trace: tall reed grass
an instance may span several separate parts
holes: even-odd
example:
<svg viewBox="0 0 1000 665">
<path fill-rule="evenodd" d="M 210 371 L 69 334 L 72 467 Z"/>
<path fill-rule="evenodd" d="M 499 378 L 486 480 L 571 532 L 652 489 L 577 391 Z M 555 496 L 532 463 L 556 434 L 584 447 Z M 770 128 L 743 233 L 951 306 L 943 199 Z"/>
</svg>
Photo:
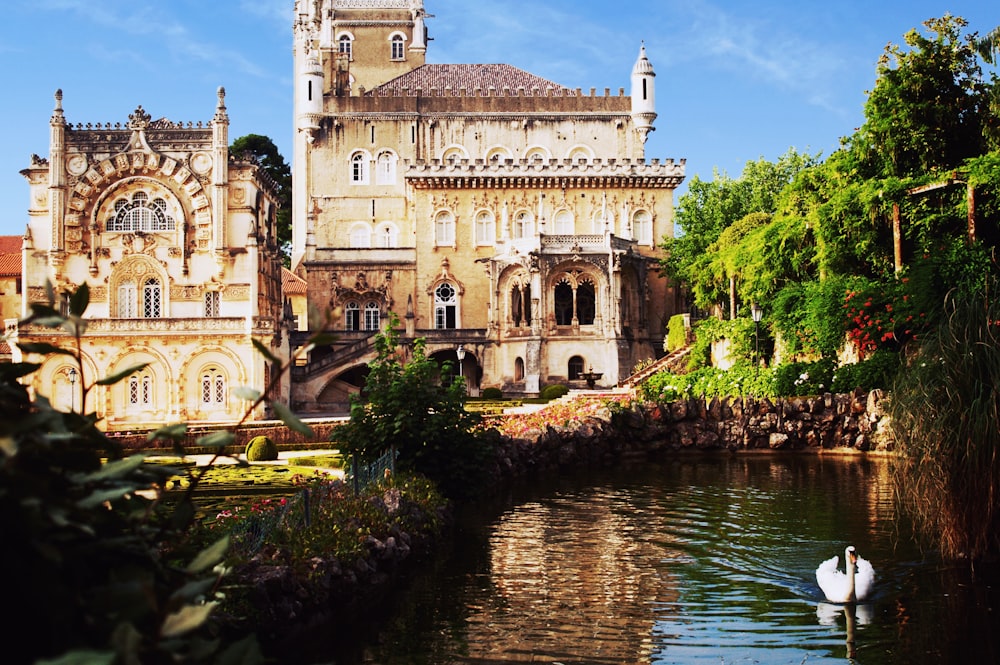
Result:
<svg viewBox="0 0 1000 665">
<path fill-rule="evenodd" d="M 897 377 L 887 406 L 900 456 L 894 468 L 896 497 L 901 508 L 912 518 L 919 534 L 946 559 L 968 558 L 977 561 L 1000 556 L 1000 349 L 1000 283 L 995 280 L 973 297 L 950 294 L 946 300 L 941 324 L 920 340 L 920 346 Z"/>
</svg>

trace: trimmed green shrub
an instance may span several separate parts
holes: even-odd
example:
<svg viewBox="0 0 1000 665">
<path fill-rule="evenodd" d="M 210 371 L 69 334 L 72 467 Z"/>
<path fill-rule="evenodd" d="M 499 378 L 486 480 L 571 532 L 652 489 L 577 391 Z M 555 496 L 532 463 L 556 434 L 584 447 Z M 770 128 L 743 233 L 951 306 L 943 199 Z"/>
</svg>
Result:
<svg viewBox="0 0 1000 665">
<path fill-rule="evenodd" d="M 251 462 L 264 461 L 273 461 L 278 459 L 278 449 L 276 444 L 267 436 L 256 436 L 249 441 L 245 450 L 245 456 L 247 460 Z"/>
<path fill-rule="evenodd" d="M 667 336 L 664 350 L 668 353 L 687 346 L 688 340 L 687 341 L 688 333 L 685 324 L 685 314 L 678 314 L 671 317 L 668 322 L 667 329 Z"/>
<path fill-rule="evenodd" d="M 553 384 L 543 388 L 540 394 L 541 398 L 547 401 L 555 400 L 565 395 L 569 392 L 568 386 L 561 384 Z"/>
<path fill-rule="evenodd" d="M 481 393 L 481 397 L 485 399 L 501 399 L 503 396 L 501 388 L 492 387 L 488 387 L 483 389 Z"/>
</svg>

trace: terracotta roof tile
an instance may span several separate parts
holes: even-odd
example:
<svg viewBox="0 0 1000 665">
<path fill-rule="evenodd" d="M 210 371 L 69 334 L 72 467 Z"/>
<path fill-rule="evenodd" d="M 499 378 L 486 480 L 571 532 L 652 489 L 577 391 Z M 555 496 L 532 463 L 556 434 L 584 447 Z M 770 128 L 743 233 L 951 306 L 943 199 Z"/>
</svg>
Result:
<svg viewBox="0 0 1000 665">
<path fill-rule="evenodd" d="M 413 95 L 418 87 L 425 96 L 433 88 L 441 90 L 449 87 L 456 92 L 464 87 L 470 95 L 477 87 L 485 92 L 492 87 L 495 91 L 493 95 L 503 95 L 505 89 L 510 91 L 506 94 L 516 95 L 519 87 L 529 92 L 536 88 L 542 91 L 552 90 L 554 94 L 564 96 L 576 96 L 575 91 L 507 64 L 428 64 L 417 68 L 377 87 L 365 94 L 373 96 L 389 96 L 403 94 L 407 90 Z"/>
<path fill-rule="evenodd" d="M 0 254 L 20 254 L 22 247 L 22 236 L 18 235 L 0 235 Z"/>
<path fill-rule="evenodd" d="M 288 294 L 306 294 L 307 290 L 307 285 L 305 281 L 286 268 L 282 268 L 282 285 L 283 293 Z"/>
<path fill-rule="evenodd" d="M 20 253 L 14 254 L 0 254 L 0 276 L 7 277 L 21 275 L 22 267 L 21 261 L 22 257 Z"/>
</svg>

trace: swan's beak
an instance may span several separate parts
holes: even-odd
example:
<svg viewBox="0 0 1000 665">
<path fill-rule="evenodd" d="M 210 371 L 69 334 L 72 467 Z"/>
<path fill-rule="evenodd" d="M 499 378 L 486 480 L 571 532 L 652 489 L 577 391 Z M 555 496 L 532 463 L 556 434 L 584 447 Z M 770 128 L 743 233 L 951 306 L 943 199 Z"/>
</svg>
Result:
<svg viewBox="0 0 1000 665">
<path fill-rule="evenodd" d="M 857 557 L 856 553 L 852 551 L 850 554 L 850 562 L 854 565 L 857 561 Z"/>
</svg>

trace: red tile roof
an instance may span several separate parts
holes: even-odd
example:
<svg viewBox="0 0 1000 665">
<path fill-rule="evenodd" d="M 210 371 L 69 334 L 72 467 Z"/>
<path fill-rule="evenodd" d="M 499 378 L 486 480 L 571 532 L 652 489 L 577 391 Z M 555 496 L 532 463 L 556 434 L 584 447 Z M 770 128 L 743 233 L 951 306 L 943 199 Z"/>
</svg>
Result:
<svg viewBox="0 0 1000 665">
<path fill-rule="evenodd" d="M 20 253 L 14 254 L 6 253 L 8 254 L 0 254 L 0 277 L 5 277 L 20 276 L 22 271 L 22 265 L 21 261 L 22 257 Z"/>
<path fill-rule="evenodd" d="M 416 89 L 420 88 L 425 96 L 433 88 L 443 90 L 449 87 L 456 92 L 464 87 L 470 96 L 477 87 L 485 93 L 492 87 L 495 91 L 493 95 L 502 95 L 506 89 L 510 95 L 516 95 L 519 87 L 530 93 L 535 87 L 542 91 L 551 90 L 553 94 L 564 96 L 576 96 L 575 91 L 507 64 L 426 64 L 385 83 L 366 93 L 372 96 L 388 96 L 405 94 L 408 89 L 410 94 L 416 94 Z"/>
<path fill-rule="evenodd" d="M 286 268 L 282 268 L 282 285 L 283 293 L 288 294 L 307 294 L 307 283 L 292 272 Z"/>
<path fill-rule="evenodd" d="M 22 248 L 22 236 L 18 235 L 0 235 L 0 254 L 16 254 L 20 255 Z"/>
</svg>

